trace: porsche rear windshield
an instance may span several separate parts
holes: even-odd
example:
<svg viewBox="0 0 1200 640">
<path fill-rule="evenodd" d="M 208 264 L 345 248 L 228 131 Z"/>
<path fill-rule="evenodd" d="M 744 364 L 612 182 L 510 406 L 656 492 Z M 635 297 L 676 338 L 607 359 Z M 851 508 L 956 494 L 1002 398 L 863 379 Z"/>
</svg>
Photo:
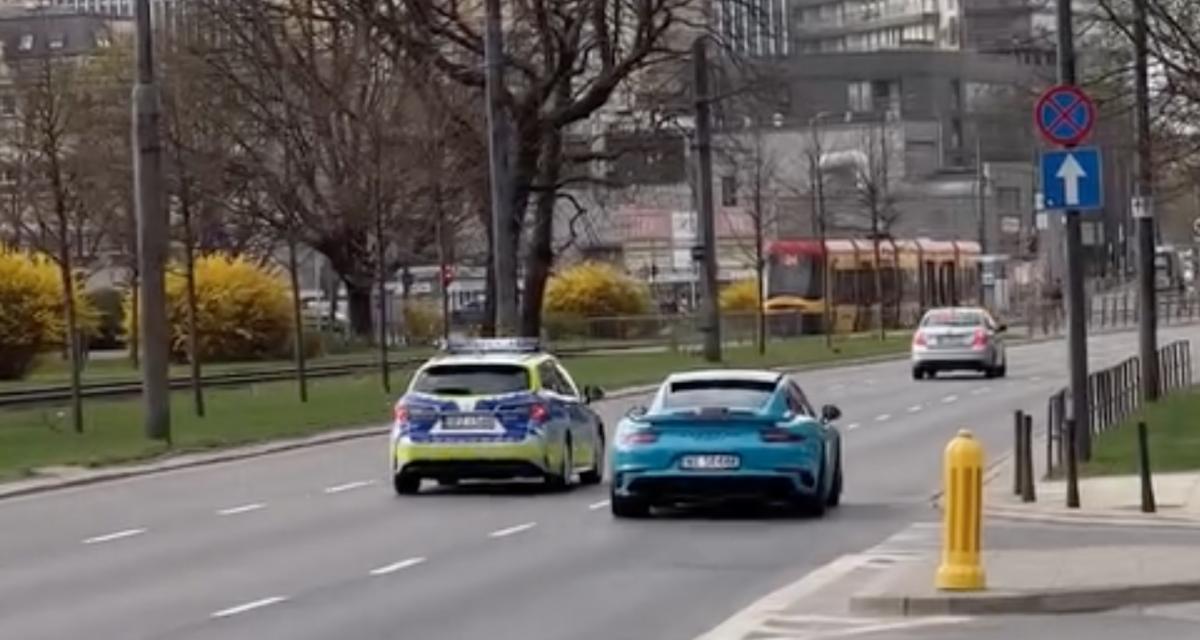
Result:
<svg viewBox="0 0 1200 640">
<path fill-rule="evenodd" d="M 670 409 L 713 408 L 738 408 L 759 409 L 769 401 L 775 391 L 776 383 L 772 381 L 761 381 L 730 379 L 674 381 L 664 399 L 664 408 Z"/>
<path fill-rule="evenodd" d="M 459 395 L 463 396 L 486 395 L 495 395 L 525 391 L 529 389 L 529 374 L 526 368 L 518 365 L 498 364 L 448 364 L 430 366 L 422 371 L 413 383 L 412 390 L 417 392 L 440 395 Z"/>
</svg>

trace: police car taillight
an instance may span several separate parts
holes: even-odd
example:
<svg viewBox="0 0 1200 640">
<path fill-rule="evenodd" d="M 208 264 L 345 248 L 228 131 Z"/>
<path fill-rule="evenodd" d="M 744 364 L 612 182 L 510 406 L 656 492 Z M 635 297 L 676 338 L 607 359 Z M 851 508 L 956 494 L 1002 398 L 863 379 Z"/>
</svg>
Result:
<svg viewBox="0 0 1200 640">
<path fill-rule="evenodd" d="M 410 415 L 407 407 L 403 405 L 397 404 L 394 408 L 394 418 L 396 422 L 406 422 Z"/>
<path fill-rule="evenodd" d="M 529 414 L 531 422 L 540 423 L 547 421 L 549 417 L 549 413 L 546 407 L 540 404 L 531 405 Z"/>
</svg>

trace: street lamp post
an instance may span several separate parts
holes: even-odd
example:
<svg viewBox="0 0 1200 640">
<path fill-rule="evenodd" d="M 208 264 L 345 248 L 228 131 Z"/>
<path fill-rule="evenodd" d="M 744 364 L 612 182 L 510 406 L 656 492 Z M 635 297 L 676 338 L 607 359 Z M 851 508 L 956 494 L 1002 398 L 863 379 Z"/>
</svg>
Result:
<svg viewBox="0 0 1200 640">
<path fill-rule="evenodd" d="M 813 213 L 816 223 L 821 259 L 822 316 L 823 330 L 827 347 L 832 347 L 832 302 L 829 298 L 830 292 L 829 264 L 826 240 L 827 232 L 823 173 L 820 164 L 823 151 L 818 126 L 824 118 L 831 114 L 827 112 L 821 112 L 810 118 L 809 125 L 813 148 L 810 154 L 811 161 L 813 204 Z"/>
</svg>

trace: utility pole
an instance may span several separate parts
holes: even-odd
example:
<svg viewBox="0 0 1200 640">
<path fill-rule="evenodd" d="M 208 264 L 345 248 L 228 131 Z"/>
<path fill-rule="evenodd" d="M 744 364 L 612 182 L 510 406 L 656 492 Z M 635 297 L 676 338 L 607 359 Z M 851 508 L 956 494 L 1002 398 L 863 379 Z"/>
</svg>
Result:
<svg viewBox="0 0 1200 640">
<path fill-rule="evenodd" d="M 832 339 L 834 328 L 832 314 L 833 302 L 830 298 L 831 291 L 830 282 L 830 267 L 827 249 L 827 226 L 823 177 L 823 173 L 820 165 L 823 151 L 818 125 L 823 113 L 810 118 L 810 132 L 812 139 L 813 150 L 810 156 L 812 179 L 814 213 L 817 225 L 817 233 L 820 249 L 820 269 L 822 300 L 822 316 L 823 330 L 827 349 L 832 349 Z"/>
<path fill-rule="evenodd" d="M 1154 215 L 1153 188 L 1154 177 L 1149 107 L 1147 11 L 1146 0 L 1134 0 L 1135 93 L 1136 101 L 1135 109 L 1137 152 L 1135 163 L 1136 171 L 1135 202 L 1132 208 L 1137 220 L 1139 303 L 1140 307 L 1139 340 L 1140 359 L 1142 370 L 1142 392 L 1145 400 L 1154 401 L 1160 396 L 1157 342 L 1157 301 L 1155 275 L 1155 253 L 1156 239 Z"/>
<path fill-rule="evenodd" d="M 703 311 L 700 326 L 704 336 L 704 355 L 706 360 L 713 363 L 721 361 L 720 316 L 718 302 L 718 272 L 712 180 L 712 153 L 710 113 L 710 100 L 708 82 L 708 66 L 704 36 L 700 36 L 693 42 L 694 94 L 696 118 L 696 142 L 699 165 L 699 213 L 698 218 L 700 245 L 693 255 L 700 260 L 702 272 Z"/>
<path fill-rule="evenodd" d="M 516 243 L 510 181 L 510 129 L 504 105 L 505 95 L 503 47 L 500 0 L 486 0 L 485 7 L 486 14 L 485 47 L 487 114 L 489 130 L 489 155 L 490 191 L 492 214 L 492 244 L 496 317 L 495 328 L 497 336 L 513 336 L 517 328 L 517 286 Z"/>
<path fill-rule="evenodd" d="M 978 239 L 981 257 L 988 254 L 986 212 L 986 175 L 983 162 L 982 137 L 977 124 L 976 129 L 976 202 L 978 229 Z M 983 278 L 984 266 L 982 260 L 978 267 L 978 295 L 980 305 L 986 306 L 985 301 L 985 286 Z"/>
<path fill-rule="evenodd" d="M 1065 212 L 1066 228 L 1068 326 L 1068 344 L 1072 418 L 1075 426 L 1075 446 L 1082 460 L 1090 459 L 1091 439 L 1089 415 L 1088 361 L 1086 331 L 1084 275 L 1084 266 L 1080 214 L 1078 210 L 1070 209 Z M 1058 53 L 1059 84 L 1073 86 L 1077 84 L 1071 0 L 1058 0 L 1057 9 Z"/>
<path fill-rule="evenodd" d="M 133 145 L 136 150 L 134 165 L 140 282 L 140 328 L 144 354 L 142 364 L 143 395 L 145 400 L 144 428 L 147 438 L 171 442 L 168 366 L 169 352 L 169 333 L 165 294 L 165 264 L 168 245 L 167 221 L 165 212 L 160 130 L 161 107 L 159 91 L 155 81 L 150 7 L 149 0 L 138 0 L 135 6 L 137 45 L 136 54 L 137 78 L 132 95 Z"/>
</svg>

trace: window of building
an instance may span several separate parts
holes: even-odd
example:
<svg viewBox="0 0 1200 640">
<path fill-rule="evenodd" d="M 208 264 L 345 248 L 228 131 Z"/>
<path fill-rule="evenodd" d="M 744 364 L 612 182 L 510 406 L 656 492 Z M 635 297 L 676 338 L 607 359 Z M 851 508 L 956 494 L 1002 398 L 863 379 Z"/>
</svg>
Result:
<svg viewBox="0 0 1200 640">
<path fill-rule="evenodd" d="M 100 30 L 102 31 L 96 31 L 94 35 L 95 43 L 98 48 L 107 48 L 111 46 L 111 39 L 109 35 L 106 31 Z"/>
<path fill-rule="evenodd" d="M 736 176 L 730 175 L 721 177 L 721 205 L 724 207 L 730 207 L 737 206 L 738 202 L 737 193 L 737 183 Z"/>
<path fill-rule="evenodd" d="M 7 166 L 0 168 L 0 184 L 7 185 L 11 185 L 16 183 L 16 171 L 11 167 Z"/>
<path fill-rule="evenodd" d="M 9 116 L 16 114 L 16 98 L 12 95 L 0 95 L 0 115 Z"/>
<path fill-rule="evenodd" d="M 1004 210 L 1016 210 L 1020 209 L 1021 201 L 1021 191 L 1019 187 L 999 187 L 995 190 L 997 203 L 1000 208 Z"/>
<path fill-rule="evenodd" d="M 18 47 L 20 51 L 27 52 L 33 50 L 34 40 L 34 36 L 31 34 L 26 34 L 21 36 Z"/>
<path fill-rule="evenodd" d="M 848 85 L 848 104 L 850 111 L 863 113 L 871 111 L 872 105 L 869 82 L 855 82 Z"/>
<path fill-rule="evenodd" d="M 65 34 L 54 34 L 48 42 L 48 47 L 52 50 L 60 50 L 64 48 L 65 44 Z"/>
</svg>

